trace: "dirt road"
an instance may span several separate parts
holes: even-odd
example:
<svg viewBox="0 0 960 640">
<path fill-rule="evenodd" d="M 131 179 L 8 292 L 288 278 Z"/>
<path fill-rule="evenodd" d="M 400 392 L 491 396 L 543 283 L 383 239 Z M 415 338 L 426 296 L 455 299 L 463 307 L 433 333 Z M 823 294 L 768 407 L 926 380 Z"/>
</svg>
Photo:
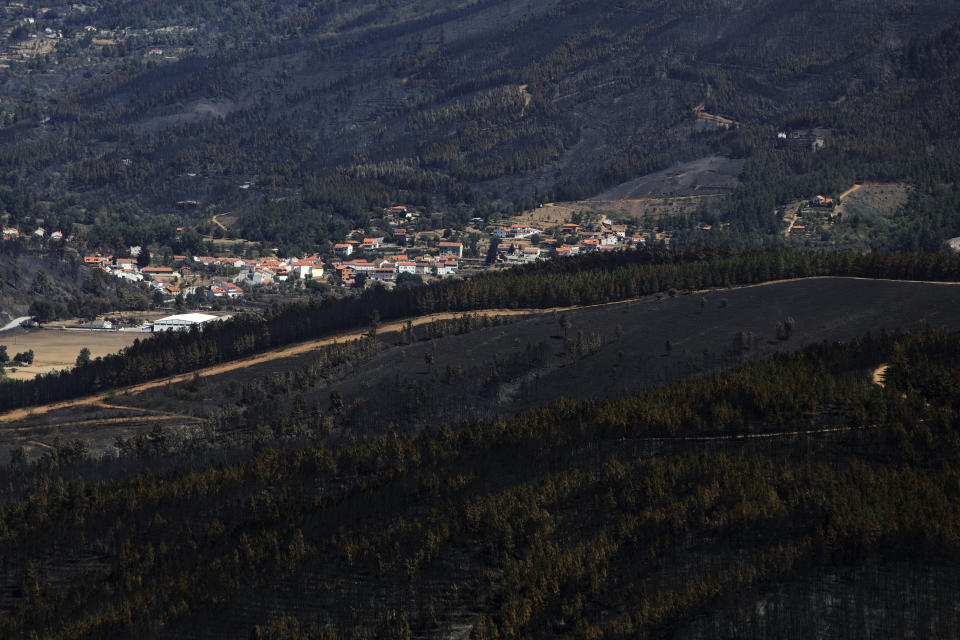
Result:
<svg viewBox="0 0 960 640">
<path fill-rule="evenodd" d="M 338 342 L 357 340 L 361 338 L 367 333 L 367 329 L 359 329 L 320 339 L 291 345 L 239 360 L 227 362 L 191 372 L 158 379 L 85 397 L 33 407 L 23 408 L 0 414 L 0 425 L 67 408 L 101 404 L 108 398 L 127 393 L 137 393 L 169 384 L 190 380 L 197 374 L 204 376 L 214 375 L 245 368 L 262 363 L 301 354 Z M 554 309 L 515 309 L 499 309 L 477 312 L 487 316 L 506 315 L 527 315 L 537 313 L 552 313 Z M 450 319 L 462 316 L 465 312 L 436 314 L 410 319 L 414 327 L 441 319 Z M 399 331 L 407 320 L 383 323 L 379 328 L 380 332 Z"/>
<path fill-rule="evenodd" d="M 861 188 L 863 184 L 855 184 L 851 187 L 838 196 L 837 200 L 841 200 L 847 196 Z"/>
<path fill-rule="evenodd" d="M 19 409 L 0 414 L 0 425 L 17 421 L 61 409 L 93 405 L 105 402 L 110 398 L 127 393 L 137 393 L 169 384 L 187 381 L 196 375 L 209 376 L 245 368 L 258 364 L 302 354 L 333 343 L 361 339 L 367 332 L 367 328 L 344 332 L 336 335 L 283 347 L 238 360 L 227 362 L 202 369 L 155 380 L 90 396 L 33 407 Z M 450 319 L 473 313 L 489 316 L 504 315 L 538 315 L 556 312 L 624 304 L 632 301 L 625 300 L 578 307 L 538 309 L 494 309 L 471 312 L 454 312 L 442 313 L 383 323 L 378 330 L 382 332 L 399 331 L 408 320 L 416 327 L 439 319 Z M 744 285 L 723 289 L 725 291 L 761 287 L 800 280 L 834 279 L 830 275 L 817 277 L 779 280 Z M 948 286 L 958 286 L 960 282 L 946 282 L 886 280 L 896 282 L 907 282 Z M 843 278 L 854 280 L 878 280 L 869 278 Z M 705 293 L 714 290 L 691 291 L 692 294 Z"/>
</svg>

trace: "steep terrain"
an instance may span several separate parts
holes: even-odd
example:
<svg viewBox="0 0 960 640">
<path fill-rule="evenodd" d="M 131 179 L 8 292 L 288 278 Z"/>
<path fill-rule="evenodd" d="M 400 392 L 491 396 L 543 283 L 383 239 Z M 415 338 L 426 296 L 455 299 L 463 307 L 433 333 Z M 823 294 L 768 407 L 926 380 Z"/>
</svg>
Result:
<svg viewBox="0 0 960 640">
<path fill-rule="evenodd" d="M 16 242 L 4 242 L 0 247 L 0 327 L 13 318 L 28 315 L 35 316 L 42 322 L 58 317 L 94 317 L 115 309 L 127 309 L 146 308 L 149 303 L 148 293 L 127 282 L 84 267 L 76 253 L 65 257 L 62 251 L 38 256 Z"/>
<path fill-rule="evenodd" d="M 960 335 L 933 333 L 819 345 L 744 368 L 610 401 L 561 401 L 509 419 L 433 429 L 409 438 L 396 433 L 364 443 L 333 448 L 301 436 L 244 449 L 198 450 L 156 431 L 125 448 L 122 458 L 91 462 L 82 447 L 58 441 L 41 464 L 0 468 L 0 562 L 0 630 L 6 638 L 243 638 L 288 640 L 603 637 L 613 638 L 820 637 L 912 637 L 918 628 L 931 637 L 957 637 L 956 594 L 960 545 L 960 447 L 956 436 Z M 883 389 L 869 382 L 869 371 L 880 362 L 890 362 Z"/>
<path fill-rule="evenodd" d="M 0 630 L 4 638 L 240 638 L 279 639 L 604 637 L 905 637 L 919 627 L 935 638 L 958 635 L 953 600 L 960 554 L 959 334 L 943 331 L 958 326 L 960 257 L 704 249 L 597 254 L 391 292 L 372 290 L 354 299 L 293 304 L 135 343 L 125 351 L 34 381 L 4 381 L 4 442 L 15 446 L 0 471 Z M 497 315 L 450 313 L 506 307 L 514 313 Z M 522 306 L 542 310 L 525 320 Z"/>
<path fill-rule="evenodd" d="M 93 3 L 82 11 L 67 6 L 37 23 L 66 33 L 57 50 L 6 76 L 7 125 L 0 133 L 0 168 L 8 183 L 89 208 L 101 223 L 136 224 L 141 210 L 195 219 L 195 206 L 249 210 L 268 199 L 303 194 L 304 205 L 326 213 L 310 224 L 309 237 L 328 240 L 342 218 L 361 223 L 370 210 L 393 201 L 424 203 L 520 202 L 537 194 L 579 198 L 681 161 L 719 154 L 742 156 L 772 150 L 777 126 L 796 133 L 773 175 L 755 164 L 743 172 L 746 179 L 810 171 L 840 151 L 849 163 L 867 160 L 890 140 L 865 140 L 857 124 L 872 130 L 891 119 L 915 118 L 913 125 L 895 125 L 884 137 L 897 138 L 916 126 L 937 137 L 924 111 L 954 72 L 925 59 L 916 43 L 960 17 L 959 7 L 931 0 L 814 2 L 775 0 L 746 4 L 724 0 L 595 2 L 489 0 L 463 3 L 249 2 L 184 4 L 175 13 L 117 1 Z M 820 144 L 805 131 L 823 126 Z M 336 171 L 345 172 L 333 181 L 323 179 Z M 96 36 L 82 30 L 97 24 Z"/>
</svg>

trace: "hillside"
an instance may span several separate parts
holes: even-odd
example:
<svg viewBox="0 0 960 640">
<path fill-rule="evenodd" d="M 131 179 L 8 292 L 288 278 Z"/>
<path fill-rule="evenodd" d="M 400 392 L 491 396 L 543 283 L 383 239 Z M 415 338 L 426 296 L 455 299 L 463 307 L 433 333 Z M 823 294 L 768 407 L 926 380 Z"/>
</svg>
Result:
<svg viewBox="0 0 960 640">
<path fill-rule="evenodd" d="M 394 434 L 360 445 L 332 449 L 320 444 L 203 454 L 152 434 L 148 445 L 119 461 L 89 462 L 80 448 L 58 445 L 44 465 L 0 469 L 5 500 L 0 505 L 3 575 L 0 587 L 0 627 L 5 637 L 152 638 L 516 638 L 582 634 L 618 638 L 711 638 L 721 634 L 789 638 L 849 635 L 907 637 L 920 625 L 933 637 L 954 637 L 960 519 L 957 485 L 957 334 L 935 333 L 816 346 L 742 369 L 612 401 L 559 402 L 507 420 L 473 423 L 455 431 L 443 426 L 410 438 Z M 865 368 L 889 361 L 884 388 L 873 385 Z"/>
<path fill-rule="evenodd" d="M 812 278 L 675 296 L 662 296 L 558 312 L 466 314 L 444 321 L 411 323 L 412 331 L 382 326 L 373 340 L 359 340 L 364 330 L 340 337 L 340 346 L 329 339 L 287 355 L 266 353 L 255 360 L 214 367 L 175 384 L 163 383 L 17 419 L 5 418 L 7 432 L 0 432 L 0 459 L 24 445 L 35 459 L 58 437 L 65 441 L 84 438 L 93 452 L 112 452 L 118 439 L 134 441 L 158 426 L 182 437 L 210 438 L 214 441 L 251 441 L 265 425 L 299 416 L 312 426 L 299 425 L 331 445 L 379 436 L 388 431 L 404 434 L 515 414 L 560 399 L 616 398 L 821 343 L 846 341 L 868 334 L 879 335 L 931 329 L 960 331 L 960 285 L 840 278 Z M 777 328 L 788 318 L 793 319 L 789 335 Z M 193 431 L 207 420 L 213 432 Z M 570 319 L 566 330 L 561 315 Z"/>
<path fill-rule="evenodd" d="M 82 317 L 91 318 L 116 309 L 129 309 L 146 308 L 149 303 L 148 293 L 131 284 L 85 267 L 75 253 L 66 257 L 62 251 L 41 255 L 29 251 L 18 241 L 4 241 L 0 247 L 0 326 L 17 317 L 33 315 L 43 322 L 58 317 Z"/>
<path fill-rule="evenodd" d="M 376 208 L 397 202 L 442 207 L 460 215 L 554 199 L 581 198 L 683 161 L 719 155 L 749 160 L 739 179 L 749 184 L 807 175 L 816 189 L 856 171 L 916 180 L 917 136 L 938 145 L 952 139 L 950 92 L 956 85 L 952 32 L 936 35 L 960 16 L 958 7 L 930 0 L 814 3 L 774 0 L 749 5 L 721 0 L 685 2 L 579 2 L 490 0 L 463 3 L 281 2 L 182 3 L 176 12 L 105 0 L 82 7 L 55 7 L 34 22 L 52 51 L 26 58 L 20 43 L 31 35 L 23 22 L 36 3 L 8 14 L 10 71 L 3 84 L 6 125 L 0 132 L 0 168 L 7 183 L 69 208 L 82 221 L 98 223 L 91 240 L 109 245 L 112 230 L 142 237 L 157 234 L 141 213 L 162 214 L 178 224 L 203 222 L 212 211 L 249 213 L 270 202 L 260 214 L 297 220 L 304 241 L 324 242 L 365 221 Z M 713 212 L 762 231 L 776 222 L 752 207 Z M 796 134 L 783 149 L 777 146 L 777 130 Z"/>
<path fill-rule="evenodd" d="M 601 637 L 769 637 L 904 636 L 919 625 L 938 638 L 958 635 L 952 604 L 960 562 L 959 334 L 960 256 L 695 249 L 610 253 L 537 264 L 464 280 L 270 308 L 260 318 L 242 314 L 196 331 L 161 333 L 112 355 L 33 381 L 2 381 L 3 439 L 10 463 L 0 466 L 0 632 L 4 638 L 270 638 L 279 639 Z"/>
</svg>

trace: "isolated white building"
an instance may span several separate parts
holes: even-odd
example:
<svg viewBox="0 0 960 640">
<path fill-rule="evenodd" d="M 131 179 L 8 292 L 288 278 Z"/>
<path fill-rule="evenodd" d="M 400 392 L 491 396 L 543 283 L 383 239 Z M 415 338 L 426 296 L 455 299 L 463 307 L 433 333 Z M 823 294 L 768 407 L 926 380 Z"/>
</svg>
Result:
<svg viewBox="0 0 960 640">
<path fill-rule="evenodd" d="M 180 330 L 185 330 L 195 326 L 202 328 L 203 325 L 222 318 L 220 317 L 207 314 L 195 313 L 189 313 L 164 317 L 153 322 L 153 332 Z"/>
</svg>

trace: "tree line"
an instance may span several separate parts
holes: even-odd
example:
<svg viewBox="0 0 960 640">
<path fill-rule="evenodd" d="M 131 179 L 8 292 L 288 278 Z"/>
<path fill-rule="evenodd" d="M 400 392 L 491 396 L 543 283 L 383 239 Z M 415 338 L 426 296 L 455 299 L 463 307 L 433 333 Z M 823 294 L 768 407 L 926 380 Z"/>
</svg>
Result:
<svg viewBox="0 0 960 640">
<path fill-rule="evenodd" d="M 245 314 L 198 329 L 160 333 L 135 343 L 118 354 L 103 357 L 69 371 L 52 372 L 29 381 L 7 381 L 0 406 L 4 410 L 67 399 L 229 361 L 268 349 L 367 325 L 375 310 L 384 321 L 447 311 L 469 311 L 488 308 L 543 308 L 599 304 L 667 291 L 725 287 L 783 279 L 814 276 L 840 276 L 947 281 L 960 280 L 960 257 L 946 255 L 811 253 L 783 249 L 736 252 L 721 248 L 695 248 L 680 252 L 654 249 L 577 257 L 524 266 L 500 273 L 482 274 L 465 280 L 440 282 L 426 287 L 369 290 L 358 298 L 313 300 L 270 307 L 260 316 Z"/>
<path fill-rule="evenodd" d="M 515 417 L 399 437 L 394 433 L 349 447 L 267 445 L 223 463 L 195 461 L 179 471 L 140 471 L 108 481 L 70 474 L 84 451 L 62 446 L 62 466 L 22 465 L 2 471 L 8 493 L 21 483 L 33 487 L 29 494 L 0 502 L 0 554 L 7 597 L 0 630 L 8 638 L 55 635 L 83 638 L 177 635 L 333 639 L 439 637 L 465 623 L 472 639 L 536 637 L 558 634 L 658 638 L 669 632 L 706 638 L 719 627 L 739 636 L 759 627 L 778 637 L 810 637 L 810 633 L 906 635 L 918 617 L 938 637 L 957 635 L 952 599 L 960 556 L 960 450 L 957 441 L 959 334 L 869 336 L 844 344 L 822 344 L 733 371 L 614 401 L 561 401 Z M 884 389 L 870 383 L 863 369 L 888 360 L 891 367 Z M 742 436 L 795 429 L 792 437 L 749 439 Z M 938 387 L 928 382 L 945 375 L 950 383 Z M 767 610 L 762 620 L 752 614 L 762 602 Z M 740 408 L 745 421 L 723 417 Z M 837 433 L 817 433 L 822 426 L 841 428 Z"/>
</svg>

